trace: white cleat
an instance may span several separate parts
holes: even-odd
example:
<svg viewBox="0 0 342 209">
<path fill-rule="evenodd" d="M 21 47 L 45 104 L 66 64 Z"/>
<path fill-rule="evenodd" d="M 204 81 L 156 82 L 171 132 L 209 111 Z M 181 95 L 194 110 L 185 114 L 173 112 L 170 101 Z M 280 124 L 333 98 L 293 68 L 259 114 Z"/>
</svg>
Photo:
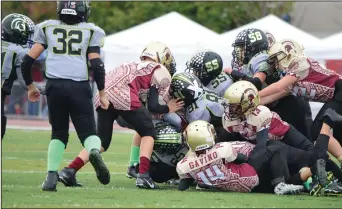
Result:
<svg viewBox="0 0 342 209">
<path fill-rule="evenodd" d="M 297 194 L 303 191 L 304 191 L 304 187 L 301 185 L 285 184 L 287 183 L 281 182 L 274 188 L 274 193 L 278 195 L 288 195 Z"/>
</svg>

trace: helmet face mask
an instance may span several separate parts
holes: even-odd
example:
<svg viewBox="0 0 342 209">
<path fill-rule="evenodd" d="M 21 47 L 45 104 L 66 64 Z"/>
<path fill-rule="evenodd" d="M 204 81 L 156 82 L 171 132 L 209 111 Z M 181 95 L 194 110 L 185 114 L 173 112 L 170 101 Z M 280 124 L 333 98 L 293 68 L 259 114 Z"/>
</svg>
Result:
<svg viewBox="0 0 342 209">
<path fill-rule="evenodd" d="M 244 115 L 247 115 L 254 111 L 260 103 L 260 97 L 259 97 L 257 88 L 251 83 L 247 81 L 239 81 L 234 83 L 225 91 L 224 98 L 229 101 L 229 106 L 228 104 L 224 105 L 225 109 L 225 116 L 229 118 L 234 119 L 240 118 Z"/>
<path fill-rule="evenodd" d="M 266 51 L 268 48 L 268 43 L 266 35 L 262 30 L 254 28 L 250 28 L 242 31 L 238 34 L 233 44 L 232 45 L 234 48 L 232 55 L 233 55 L 233 60 L 234 60 L 232 64 L 237 64 L 241 67 L 242 64 L 248 64 L 248 63 L 252 58 L 254 56 L 260 52 L 262 51 Z"/>
<path fill-rule="evenodd" d="M 299 44 L 295 41 L 291 39 L 284 39 L 282 40 L 274 43 L 272 47 L 271 46 L 268 52 L 269 54 L 269 61 L 268 59 L 269 64 L 273 65 L 279 69 L 283 71 L 287 70 L 290 64 L 295 57 L 302 56 L 304 55 L 304 51 L 303 53 L 304 48 Z"/>
</svg>

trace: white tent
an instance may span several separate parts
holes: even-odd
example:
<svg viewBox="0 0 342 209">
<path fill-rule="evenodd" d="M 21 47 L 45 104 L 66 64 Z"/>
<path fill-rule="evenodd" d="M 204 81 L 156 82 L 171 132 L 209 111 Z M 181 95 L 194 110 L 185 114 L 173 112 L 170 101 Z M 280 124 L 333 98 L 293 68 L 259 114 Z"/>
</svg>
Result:
<svg viewBox="0 0 342 209">
<path fill-rule="evenodd" d="M 226 41 L 233 43 L 238 33 L 243 30 L 249 28 L 257 28 L 262 30 L 267 31 L 273 34 L 278 41 L 285 38 L 292 38 L 304 45 L 305 48 L 309 49 L 320 43 L 320 39 L 319 39 L 312 35 L 305 32 L 286 22 L 282 20 L 276 16 L 272 14 L 269 15 L 255 21 L 240 27 L 232 30 L 225 33 L 221 34 L 221 38 Z"/>
<path fill-rule="evenodd" d="M 165 43 L 170 48 L 174 55 L 177 63 L 178 68 L 181 72 L 185 67 L 185 63 L 194 52 L 202 49 L 209 48 L 218 52 L 218 54 L 228 50 L 230 55 L 232 49 L 228 44 L 222 45 L 219 34 L 191 20 L 176 12 L 170 12 L 170 13 L 120 32 L 110 35 L 105 38 L 105 42 L 103 50 L 105 54 L 105 61 L 106 69 L 111 69 L 125 62 L 138 60 L 141 52 L 146 45 L 147 44 L 152 41 L 159 41 Z"/>
<path fill-rule="evenodd" d="M 342 32 L 338 33 L 337 33 L 327 37 L 323 39 L 322 38 L 322 43 L 325 45 L 333 45 L 342 47 Z"/>
<path fill-rule="evenodd" d="M 165 43 L 169 45 L 197 44 L 201 43 L 205 40 L 215 40 L 220 35 L 215 32 L 195 22 L 176 12 L 171 12 L 167 14 L 141 24 L 120 32 L 110 35 L 105 38 L 105 44 L 108 45 L 114 44 L 122 46 L 128 46 L 134 44 L 145 44 L 151 41 L 157 40 Z"/>
</svg>

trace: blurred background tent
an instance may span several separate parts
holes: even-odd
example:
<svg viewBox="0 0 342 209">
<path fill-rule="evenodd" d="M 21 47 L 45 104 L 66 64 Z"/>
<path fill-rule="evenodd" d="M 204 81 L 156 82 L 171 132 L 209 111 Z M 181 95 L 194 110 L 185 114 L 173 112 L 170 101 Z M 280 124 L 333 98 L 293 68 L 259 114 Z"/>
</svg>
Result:
<svg viewBox="0 0 342 209">
<path fill-rule="evenodd" d="M 292 38 L 304 45 L 306 55 L 316 59 L 322 64 L 333 70 L 342 73 L 342 2 L 267 2 L 263 1 L 245 2 L 187 2 L 183 1 L 179 2 L 173 1 L 165 2 L 129 1 L 92 1 L 90 21 L 104 29 L 107 35 L 104 46 L 101 50 L 101 54 L 104 58 L 106 70 L 110 70 L 125 62 L 138 60 L 143 47 L 151 41 L 161 41 L 168 45 L 175 56 L 178 71 L 183 71 L 187 60 L 196 50 L 209 49 L 216 51 L 223 57 L 224 67 L 230 67 L 231 62 L 232 44 L 236 36 L 240 31 L 249 27 L 256 27 L 271 32 L 277 40 L 285 38 Z M 36 24 L 48 19 L 56 19 L 56 1 L 2 1 L 1 6 L 2 18 L 11 13 L 21 13 L 30 17 Z M 42 98 L 39 103 L 28 103 L 26 92 L 15 83 L 12 95 L 6 99 L 5 113 L 19 116 L 45 118 L 47 117 L 46 101 Z M 45 84 L 44 73 L 44 64 L 35 68 L 34 81 Z M 315 113 L 320 108 L 313 105 Z"/>
<path fill-rule="evenodd" d="M 182 68 L 191 54 L 200 49 L 209 48 L 219 52 L 230 51 L 232 50 L 228 42 L 219 41 L 220 35 L 213 31 L 193 21 L 174 11 L 159 17 L 133 27 L 117 33 L 109 35 L 105 38 L 105 45 L 103 49 L 106 57 L 105 60 L 106 69 L 109 70 L 123 63 L 122 60 L 129 61 L 137 61 L 143 48 L 151 41 L 159 41 L 165 43 L 170 48 L 174 55 L 178 66 Z"/>
</svg>

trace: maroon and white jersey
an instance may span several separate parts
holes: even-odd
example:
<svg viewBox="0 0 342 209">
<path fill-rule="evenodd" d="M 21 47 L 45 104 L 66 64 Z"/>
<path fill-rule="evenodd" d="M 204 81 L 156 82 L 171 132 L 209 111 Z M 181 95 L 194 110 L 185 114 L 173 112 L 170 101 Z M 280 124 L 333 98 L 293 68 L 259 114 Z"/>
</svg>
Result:
<svg viewBox="0 0 342 209">
<path fill-rule="evenodd" d="M 176 171 L 181 179 L 192 178 L 196 180 L 198 184 L 203 184 L 212 186 L 222 190 L 238 192 L 250 192 L 259 183 L 259 179 L 255 170 L 252 166 L 246 163 L 238 165 L 231 162 L 236 159 L 237 154 L 234 154 L 233 148 L 229 142 L 221 142 L 223 143 L 218 143 L 212 148 L 206 151 L 206 153 L 198 156 L 194 152 L 189 152 L 182 160 L 178 162 Z"/>
<path fill-rule="evenodd" d="M 222 122 L 223 126 L 227 131 L 231 133 L 236 132 L 240 133 L 242 136 L 248 140 L 255 140 L 257 132 L 261 131 L 266 128 L 270 129 L 269 130 L 268 135 L 268 139 L 273 140 L 281 140 L 286 134 L 290 127 L 288 123 L 282 120 L 278 114 L 269 110 L 266 106 L 259 105 L 252 113 L 248 115 L 243 118 L 237 119 L 233 119 L 229 118 L 226 114 L 222 118 Z"/>
<path fill-rule="evenodd" d="M 335 87 L 336 82 L 340 79 L 342 79 L 342 76 L 331 70 L 326 69 L 322 66 L 316 61 L 312 59 L 305 57 L 296 57 L 291 63 L 286 71 L 287 75 L 295 76 L 298 79 L 296 83 L 287 89 L 293 93 L 297 96 L 301 97 L 305 97 L 311 100 L 311 101 L 322 102 L 324 103 L 331 99 L 334 95 Z"/>
<path fill-rule="evenodd" d="M 255 145 L 250 143 L 246 141 L 235 141 L 231 142 L 227 142 L 231 144 L 232 148 L 234 154 L 237 155 L 239 153 L 246 155 L 248 157 L 249 157 L 251 153 L 255 146 Z"/>
<path fill-rule="evenodd" d="M 154 85 L 158 88 L 159 93 L 160 97 L 159 100 L 163 101 L 165 96 L 167 97 L 171 81 L 171 76 L 166 68 L 162 65 L 154 62 L 146 61 L 137 62 L 127 63 L 122 65 L 117 68 L 106 73 L 105 82 L 105 91 L 107 95 L 108 99 L 113 105 L 114 109 L 123 110 L 134 110 L 138 108 L 142 105 L 141 102 L 146 102 L 150 87 Z M 99 93 L 95 97 L 95 106 L 96 108 L 100 106 Z"/>
</svg>

